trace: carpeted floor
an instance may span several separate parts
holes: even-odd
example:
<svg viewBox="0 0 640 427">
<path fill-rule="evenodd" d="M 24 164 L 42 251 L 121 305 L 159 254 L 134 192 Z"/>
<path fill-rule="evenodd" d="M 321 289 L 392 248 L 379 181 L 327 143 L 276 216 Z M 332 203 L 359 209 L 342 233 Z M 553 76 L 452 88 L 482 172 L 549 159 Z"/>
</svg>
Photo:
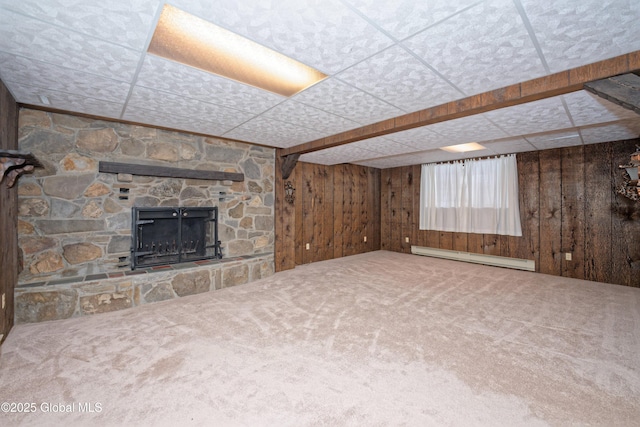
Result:
<svg viewBox="0 0 640 427">
<path fill-rule="evenodd" d="M 13 410 L 34 402 L 35 413 L 0 413 L 0 425 L 101 425 L 388 426 L 458 426 L 579 425 L 628 426 L 640 424 L 640 289 L 630 288 L 397 253 L 380 251 L 298 267 L 250 284 L 108 314 L 16 327 L 0 349 L 0 402 L 13 402 Z"/>
</svg>

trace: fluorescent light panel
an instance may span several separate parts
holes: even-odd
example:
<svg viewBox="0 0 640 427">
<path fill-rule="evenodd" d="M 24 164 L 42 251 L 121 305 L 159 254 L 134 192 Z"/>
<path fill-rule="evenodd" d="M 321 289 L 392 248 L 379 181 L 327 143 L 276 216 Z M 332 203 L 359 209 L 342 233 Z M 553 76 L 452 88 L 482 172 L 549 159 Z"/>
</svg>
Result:
<svg viewBox="0 0 640 427">
<path fill-rule="evenodd" d="M 475 142 L 474 143 L 470 143 L 454 145 L 453 146 L 441 147 L 440 149 L 448 152 L 457 153 L 482 150 L 487 148 Z"/>
<path fill-rule="evenodd" d="M 326 78 L 325 74 L 281 54 L 181 10 L 169 5 L 165 5 L 148 49 L 149 53 L 231 79 L 288 97 Z"/>
</svg>

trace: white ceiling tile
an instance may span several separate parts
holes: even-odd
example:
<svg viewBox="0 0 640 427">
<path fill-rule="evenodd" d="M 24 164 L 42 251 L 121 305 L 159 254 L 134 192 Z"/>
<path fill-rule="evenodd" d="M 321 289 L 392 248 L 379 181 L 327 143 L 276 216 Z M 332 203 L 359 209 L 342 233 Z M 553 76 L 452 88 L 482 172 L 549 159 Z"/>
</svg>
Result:
<svg viewBox="0 0 640 427">
<path fill-rule="evenodd" d="M 144 63 L 136 81 L 136 85 L 171 93 L 192 99 L 196 99 L 234 109 L 257 114 L 271 108 L 287 98 L 191 67 L 148 54 L 145 58 Z"/>
<path fill-rule="evenodd" d="M 426 127 L 428 129 L 442 136 L 438 147 L 453 145 L 472 142 L 478 142 L 506 137 L 509 135 L 481 115 L 474 115 L 438 123 Z"/>
<path fill-rule="evenodd" d="M 137 108 L 127 112 L 123 117 L 124 120 L 152 125 L 162 127 L 199 133 L 210 135 L 219 135 L 228 129 L 219 124 L 205 121 L 197 118 L 172 114 L 168 115 L 164 113 L 150 110 L 146 110 L 142 108 Z"/>
<path fill-rule="evenodd" d="M 323 72 L 333 74 L 362 60 L 392 44 L 391 40 L 343 4 L 337 0 L 291 0 L 239 2 L 235 0 L 221 0 L 213 8 L 210 1 L 177 0 L 171 3 L 176 6 L 298 60 Z"/>
<path fill-rule="evenodd" d="M 468 95 L 476 94 L 545 75 L 546 73 L 542 63 L 517 10 L 511 0 L 489 0 L 471 8 L 402 42 Z"/>
<path fill-rule="evenodd" d="M 88 98 L 68 93 L 49 90 L 45 92 L 43 88 L 23 85 L 13 85 L 11 91 L 13 96 L 22 103 L 32 105 L 42 106 L 46 108 L 50 108 L 67 111 L 79 111 L 91 115 L 102 117 L 119 119 L 122 111 L 123 103 L 115 103 L 93 98 Z M 39 98 L 39 95 L 46 95 L 50 102 L 48 105 L 43 104 Z"/>
<path fill-rule="evenodd" d="M 394 46 L 348 69 L 337 75 L 339 79 L 357 87 L 407 112 L 412 112 L 445 103 L 452 99 L 461 98 L 462 94 L 400 46 Z"/>
<path fill-rule="evenodd" d="M 640 49 L 640 2 L 636 0 L 558 0 L 551 2 L 535 0 L 521 0 L 538 40 L 551 72 L 561 71 Z"/>
<path fill-rule="evenodd" d="M 443 136 L 428 129 L 429 128 L 425 126 L 387 135 L 387 138 L 399 143 L 412 147 L 423 150 L 436 148 L 443 143 Z"/>
<path fill-rule="evenodd" d="M 570 128 L 574 126 L 571 122 L 562 103 L 562 99 L 558 96 L 515 106 L 492 111 L 483 114 L 490 120 L 510 135 L 516 136 L 533 133 Z"/>
<path fill-rule="evenodd" d="M 221 125 L 226 129 L 230 129 L 252 118 L 254 116 L 248 113 L 197 100 L 182 97 L 178 95 L 142 87 L 135 87 L 127 105 L 127 112 L 137 109 L 151 110 L 164 113 L 169 116 L 174 115 L 185 117 L 191 117 L 204 121 L 217 123 Z"/>
<path fill-rule="evenodd" d="M 333 134 L 349 130 L 360 126 L 358 123 L 344 118 L 293 100 L 287 100 L 272 108 L 260 116 L 266 119 L 272 119 L 289 123 L 299 126 L 320 130 L 327 133 Z"/>
<path fill-rule="evenodd" d="M 273 147 L 284 148 L 292 147 L 301 143 L 300 139 L 286 134 L 275 134 L 249 129 L 242 127 L 237 127 L 230 131 L 220 135 L 226 138 L 236 139 L 242 141 L 255 143 Z"/>
<path fill-rule="evenodd" d="M 223 135 L 230 138 L 242 139 L 246 136 L 251 137 L 250 141 L 271 145 L 278 147 L 288 147 L 292 145 L 299 144 L 320 138 L 325 135 L 319 131 L 275 120 L 268 120 L 260 116 L 246 122 Z"/>
<path fill-rule="evenodd" d="M 418 151 L 413 147 L 396 142 L 384 137 L 376 137 L 368 139 L 349 144 L 349 146 L 360 148 L 370 151 L 376 152 L 383 155 L 388 156 L 408 153 Z"/>
<path fill-rule="evenodd" d="M 615 123 L 584 127 L 580 127 L 580 132 L 583 138 L 585 144 L 624 140 L 631 139 L 640 138 L 640 118 L 635 120 L 627 120 Z"/>
<path fill-rule="evenodd" d="M 7 83 L 24 86 L 32 86 L 40 89 L 42 95 L 47 95 L 48 91 L 64 92 L 78 96 L 123 104 L 129 92 L 130 84 L 86 73 L 81 70 L 71 69 L 41 62 L 28 58 L 13 55 L 0 52 L 0 61 L 2 65 L 2 80 Z"/>
<path fill-rule="evenodd" d="M 614 103 L 584 90 L 571 93 L 563 96 L 566 102 L 575 125 L 580 126 L 626 119 L 632 119 L 638 117 L 638 114 Z"/>
<path fill-rule="evenodd" d="M 376 122 L 403 114 L 403 111 L 384 102 L 368 94 L 335 79 L 329 78 L 296 95 L 291 99 L 324 110 L 361 124 L 368 124 Z"/>
<path fill-rule="evenodd" d="M 570 130 L 565 130 L 541 133 L 526 136 L 526 139 L 538 150 L 566 147 L 571 146 L 582 145 L 583 141 L 579 133 L 576 129 L 568 129 Z"/>
<path fill-rule="evenodd" d="M 29 58 L 63 67 L 75 69 L 125 82 L 131 82 L 139 60 L 139 53 L 135 51 L 97 39 L 39 21 L 21 16 L 9 11 L 3 10 L 0 14 L 0 51 Z"/>
<path fill-rule="evenodd" d="M 424 1 L 402 0 L 390 1 L 368 0 L 346 0 L 350 3 L 369 19 L 397 39 L 403 39 L 427 27 L 445 19 L 479 0 L 436 0 Z"/>
<path fill-rule="evenodd" d="M 153 27 L 155 14 L 161 3 L 159 0 L 135 0 L 104 2 L 69 0 L 19 0 L 3 0 L 0 4 L 7 9 L 24 14 L 45 22 L 74 30 L 93 37 L 138 50 L 143 50 L 148 36 Z"/>
<path fill-rule="evenodd" d="M 492 141 L 483 141 L 481 145 L 485 146 L 489 150 L 496 154 L 509 154 L 521 152 L 533 151 L 537 149 L 532 145 L 524 138 L 508 138 L 500 140 Z"/>
<path fill-rule="evenodd" d="M 332 165 L 337 164 L 335 158 L 331 156 L 323 155 L 318 152 L 312 152 L 310 153 L 306 153 L 300 156 L 299 161 L 302 162 L 319 164 L 328 165 Z"/>
</svg>

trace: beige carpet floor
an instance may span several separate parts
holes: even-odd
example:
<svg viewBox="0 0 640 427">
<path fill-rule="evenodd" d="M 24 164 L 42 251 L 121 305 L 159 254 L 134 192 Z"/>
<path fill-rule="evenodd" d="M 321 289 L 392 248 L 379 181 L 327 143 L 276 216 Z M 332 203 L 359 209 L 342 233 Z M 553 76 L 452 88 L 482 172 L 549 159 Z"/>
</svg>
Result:
<svg viewBox="0 0 640 427">
<path fill-rule="evenodd" d="M 112 313 L 45 323 L 16 326 L 0 350 L 0 402 L 35 404 L 35 413 L 0 413 L 0 425 L 73 425 L 354 426 L 500 426 L 577 425 L 625 426 L 640 425 L 640 289 L 630 288 L 397 253 L 381 251 L 298 267 L 250 284 Z"/>
</svg>

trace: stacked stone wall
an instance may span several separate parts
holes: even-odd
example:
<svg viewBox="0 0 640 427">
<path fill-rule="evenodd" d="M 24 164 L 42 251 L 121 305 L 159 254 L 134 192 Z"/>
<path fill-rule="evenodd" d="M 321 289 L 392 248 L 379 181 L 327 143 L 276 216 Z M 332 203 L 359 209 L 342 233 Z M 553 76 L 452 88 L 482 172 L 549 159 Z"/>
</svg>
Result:
<svg viewBox="0 0 640 427">
<path fill-rule="evenodd" d="M 19 285 L 36 285 L 55 280 L 130 269 L 131 207 L 178 206 L 219 206 L 219 236 L 222 243 L 224 257 L 273 253 L 274 235 L 274 149 L 140 126 L 96 120 L 74 116 L 24 109 L 20 112 L 19 149 L 34 153 L 45 167 L 21 178 L 19 188 L 19 241 L 23 268 Z M 242 182 L 199 180 L 99 173 L 97 164 L 101 161 L 148 164 L 171 167 L 244 173 L 246 179 Z"/>
</svg>

